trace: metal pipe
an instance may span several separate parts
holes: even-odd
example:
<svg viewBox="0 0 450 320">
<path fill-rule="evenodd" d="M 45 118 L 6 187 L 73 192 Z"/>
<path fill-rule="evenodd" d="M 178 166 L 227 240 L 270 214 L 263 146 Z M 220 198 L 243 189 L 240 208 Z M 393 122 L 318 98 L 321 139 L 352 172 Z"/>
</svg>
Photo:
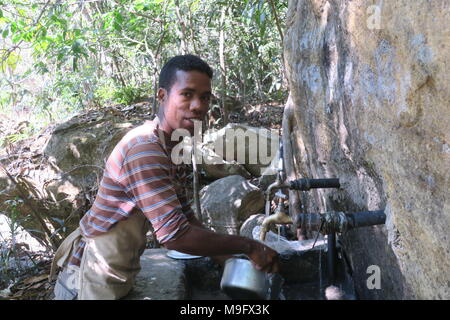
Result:
<svg viewBox="0 0 450 320">
<path fill-rule="evenodd" d="M 340 188 L 340 182 L 338 178 L 332 178 L 330 179 L 299 179 L 290 181 L 289 184 L 290 189 L 296 190 L 307 191 L 314 188 Z"/>
<path fill-rule="evenodd" d="M 314 213 L 298 214 L 294 223 L 299 228 L 304 228 L 313 231 L 320 231 L 325 234 L 333 232 L 343 233 L 348 230 L 361 227 L 384 224 L 386 220 L 386 216 L 383 209 L 376 211 L 369 211 L 352 213 L 334 212 L 329 212 L 322 214 Z"/>
<path fill-rule="evenodd" d="M 384 224 L 386 220 L 386 216 L 384 212 L 384 210 L 379 210 L 377 211 L 370 211 L 346 214 L 347 217 L 349 221 L 349 228 L 356 228 L 375 225 Z"/>
<path fill-rule="evenodd" d="M 331 285 L 335 284 L 336 276 L 336 263 L 337 259 L 336 240 L 336 234 L 333 232 L 327 235 L 327 244 L 328 250 L 327 255 L 328 277 L 329 285 Z"/>
<path fill-rule="evenodd" d="M 289 185 L 282 180 L 280 171 L 278 171 L 277 174 L 276 181 L 270 185 L 269 186 L 266 191 L 266 200 L 265 215 L 268 217 L 270 214 L 270 196 L 273 189 L 279 189 L 287 187 L 289 187 Z"/>
</svg>

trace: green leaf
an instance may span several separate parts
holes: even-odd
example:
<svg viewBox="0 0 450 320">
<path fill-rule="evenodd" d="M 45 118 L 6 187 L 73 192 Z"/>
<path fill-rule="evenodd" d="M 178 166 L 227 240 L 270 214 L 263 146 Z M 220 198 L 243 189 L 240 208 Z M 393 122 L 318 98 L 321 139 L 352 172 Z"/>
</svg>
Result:
<svg viewBox="0 0 450 320">
<path fill-rule="evenodd" d="M 17 24 L 14 22 L 13 21 L 10 25 L 10 29 L 12 33 L 15 33 L 17 30 Z"/>
<path fill-rule="evenodd" d="M 72 47 L 72 49 L 73 53 L 78 54 L 80 54 L 84 52 L 85 41 L 82 39 L 77 39 L 73 42 Z"/>
<path fill-rule="evenodd" d="M 3 38 L 6 38 L 9 34 L 9 28 L 7 27 L 3 30 L 2 34 Z"/>
<path fill-rule="evenodd" d="M 22 36 L 22 34 L 18 33 L 20 34 L 16 34 L 12 39 L 12 42 L 15 44 L 19 42 L 21 40 Z"/>
<path fill-rule="evenodd" d="M 114 17 L 117 23 L 122 23 L 124 19 L 122 15 L 121 16 L 120 12 L 115 11 L 114 13 Z"/>
<path fill-rule="evenodd" d="M 1 9 L 0 10 L 0 18 L 4 17 L 3 16 L 3 13 Z"/>
<path fill-rule="evenodd" d="M 115 30 L 120 32 L 122 29 L 121 25 L 115 21 L 114 20 L 113 27 Z"/>
<path fill-rule="evenodd" d="M 39 38 L 44 39 L 46 38 L 47 33 L 47 29 L 44 27 L 42 27 L 39 31 Z"/>
</svg>

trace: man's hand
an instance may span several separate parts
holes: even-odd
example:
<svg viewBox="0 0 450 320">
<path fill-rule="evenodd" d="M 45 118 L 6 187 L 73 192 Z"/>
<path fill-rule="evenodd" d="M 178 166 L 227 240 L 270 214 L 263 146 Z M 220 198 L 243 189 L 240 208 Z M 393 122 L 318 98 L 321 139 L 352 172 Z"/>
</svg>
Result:
<svg viewBox="0 0 450 320">
<path fill-rule="evenodd" d="M 279 272 L 279 264 L 278 253 L 274 250 L 267 246 L 259 242 L 254 241 L 251 246 L 251 250 L 248 256 L 253 263 L 255 267 L 259 270 L 270 273 L 275 273 Z"/>
<path fill-rule="evenodd" d="M 185 233 L 179 237 L 162 244 L 165 248 L 195 255 L 214 257 L 220 257 L 219 260 L 225 261 L 227 256 L 238 254 L 246 254 L 253 263 L 256 268 L 262 271 L 270 273 L 275 273 L 279 271 L 278 253 L 269 247 L 255 240 L 240 236 L 234 235 L 220 234 L 196 225 L 190 223 L 186 229 Z"/>
</svg>

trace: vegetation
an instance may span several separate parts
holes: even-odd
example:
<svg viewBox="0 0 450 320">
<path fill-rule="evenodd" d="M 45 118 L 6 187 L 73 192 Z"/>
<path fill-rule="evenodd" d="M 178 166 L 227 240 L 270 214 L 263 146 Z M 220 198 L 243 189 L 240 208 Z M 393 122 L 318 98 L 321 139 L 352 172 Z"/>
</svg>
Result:
<svg viewBox="0 0 450 320">
<path fill-rule="evenodd" d="M 115 104 L 130 104 L 145 100 L 152 106 L 150 112 L 156 112 L 155 96 L 159 71 L 169 57 L 179 54 L 191 53 L 201 56 L 214 68 L 213 91 L 215 95 L 213 109 L 220 108 L 222 123 L 227 121 L 231 109 L 246 105 L 285 100 L 286 91 L 282 65 L 283 22 L 288 1 L 262 0 L 69 0 L 0 0 L 0 148 L 0 170 L 8 157 L 2 158 L 19 141 L 33 135 L 49 124 L 67 119 L 77 113 Z M 45 247 L 56 247 L 56 238 L 66 232 L 66 221 L 51 218 L 54 226 L 51 232 L 38 214 L 22 214 L 19 209 L 30 200 L 23 191 L 20 197 L 9 200 L 0 215 L 6 214 L 11 238 L 0 239 L 0 289 L 9 286 L 10 281 L 19 276 L 19 267 L 25 253 L 15 241 L 19 226 L 29 219 L 41 220 L 43 231 L 26 229 L 34 234 L 45 231 L 48 237 L 43 240 Z M 10 294 L 5 291 L 0 290 L 0 299 Z M 38 287 L 44 278 L 33 279 Z M 35 265 L 33 258 L 29 260 Z"/>
<path fill-rule="evenodd" d="M 29 134 L 51 122 L 64 119 L 80 111 L 112 104 L 128 104 L 145 100 L 153 102 L 152 112 L 156 111 L 156 104 L 153 99 L 157 86 L 158 71 L 169 57 L 177 54 L 190 53 L 199 55 L 211 64 L 215 70 L 214 89 L 218 104 L 226 118 L 229 104 L 239 105 L 285 99 L 286 87 L 283 83 L 282 56 L 282 30 L 287 1 L 263 0 L 235 0 L 229 1 L 195 0 L 19 0 L 0 0 L 0 114 L 25 114 L 32 118 L 25 133 Z M 22 136 L 9 139 L 18 140 Z"/>
</svg>

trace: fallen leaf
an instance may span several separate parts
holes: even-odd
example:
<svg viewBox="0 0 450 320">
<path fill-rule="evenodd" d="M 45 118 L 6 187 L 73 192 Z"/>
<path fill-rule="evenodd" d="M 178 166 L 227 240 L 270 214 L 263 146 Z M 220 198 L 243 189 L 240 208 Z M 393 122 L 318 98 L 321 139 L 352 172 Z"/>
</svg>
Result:
<svg viewBox="0 0 450 320">
<path fill-rule="evenodd" d="M 43 286 L 45 283 L 39 282 L 41 283 L 37 283 L 30 287 L 30 289 L 37 289 Z"/>
<path fill-rule="evenodd" d="M 27 284 L 32 284 L 43 281 L 44 280 L 48 279 L 49 275 L 47 274 L 42 274 L 44 275 L 35 276 L 27 279 L 22 283 Z"/>
</svg>

